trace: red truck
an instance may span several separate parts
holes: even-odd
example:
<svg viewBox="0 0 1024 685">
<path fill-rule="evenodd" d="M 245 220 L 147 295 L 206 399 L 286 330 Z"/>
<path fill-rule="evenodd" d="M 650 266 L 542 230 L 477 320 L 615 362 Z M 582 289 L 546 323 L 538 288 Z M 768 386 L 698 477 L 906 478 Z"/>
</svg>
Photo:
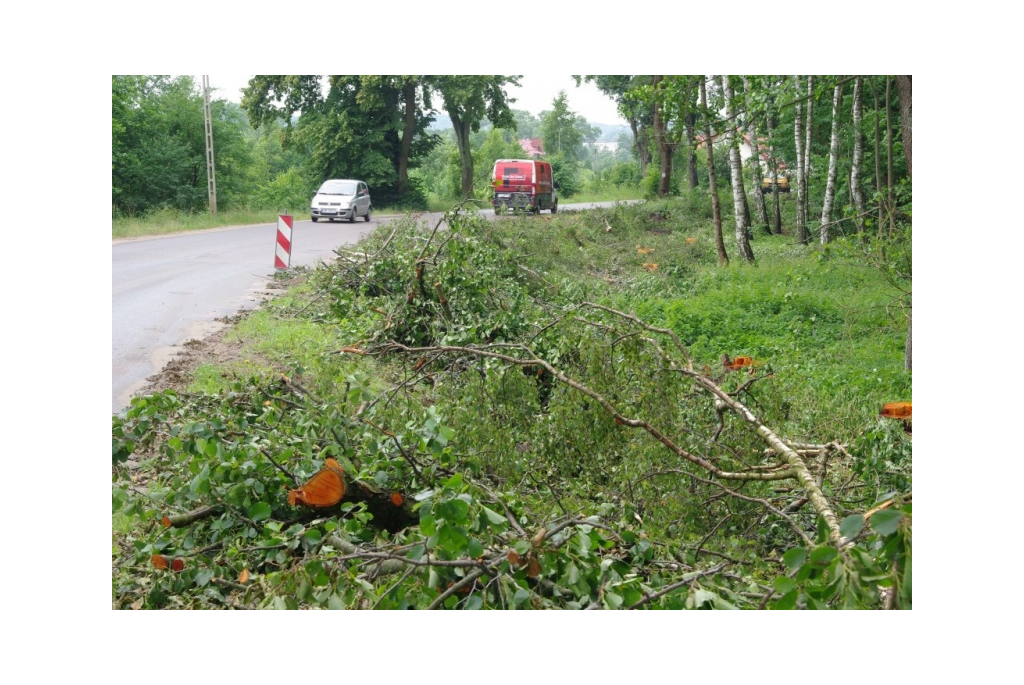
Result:
<svg viewBox="0 0 1024 685">
<path fill-rule="evenodd" d="M 536 213 L 548 208 L 554 214 L 558 208 L 557 185 L 554 181 L 550 163 L 531 159 L 500 159 L 495 162 L 492 178 L 493 183 L 492 205 L 497 213 L 508 210 L 521 209 Z"/>
</svg>

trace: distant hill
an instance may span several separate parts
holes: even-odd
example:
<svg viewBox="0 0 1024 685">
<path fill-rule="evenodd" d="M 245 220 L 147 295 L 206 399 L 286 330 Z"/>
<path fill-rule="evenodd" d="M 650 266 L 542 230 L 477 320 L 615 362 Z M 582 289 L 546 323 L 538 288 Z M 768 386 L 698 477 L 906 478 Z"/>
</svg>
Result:
<svg viewBox="0 0 1024 685">
<path fill-rule="evenodd" d="M 621 133 L 630 131 L 629 126 L 618 124 L 613 125 L 596 123 L 598 124 L 591 124 L 598 127 L 602 130 L 602 134 L 598 139 L 598 141 L 605 141 L 612 142 L 617 141 Z"/>
</svg>

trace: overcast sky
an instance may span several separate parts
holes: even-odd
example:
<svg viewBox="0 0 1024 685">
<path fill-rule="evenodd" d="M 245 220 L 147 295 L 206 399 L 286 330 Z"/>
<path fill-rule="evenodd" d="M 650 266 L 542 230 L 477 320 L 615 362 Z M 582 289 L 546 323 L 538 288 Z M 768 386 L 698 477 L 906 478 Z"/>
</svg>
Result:
<svg viewBox="0 0 1024 685">
<path fill-rule="evenodd" d="M 561 89 L 566 91 L 570 110 L 582 116 L 591 124 L 627 125 L 625 121 L 618 114 L 613 100 L 602 93 L 593 85 L 585 83 L 578 88 L 570 75 L 561 76 L 549 75 L 540 76 L 532 75 L 524 75 L 521 81 L 522 86 L 508 90 L 510 97 L 517 98 L 512 108 L 525 110 L 535 115 L 552 108 L 552 102 Z M 218 89 L 217 95 L 231 101 L 240 102 L 240 92 L 247 84 L 251 76 L 244 75 L 228 76 L 209 75 L 211 88 Z M 196 84 L 202 84 L 202 75 L 196 75 Z"/>
</svg>

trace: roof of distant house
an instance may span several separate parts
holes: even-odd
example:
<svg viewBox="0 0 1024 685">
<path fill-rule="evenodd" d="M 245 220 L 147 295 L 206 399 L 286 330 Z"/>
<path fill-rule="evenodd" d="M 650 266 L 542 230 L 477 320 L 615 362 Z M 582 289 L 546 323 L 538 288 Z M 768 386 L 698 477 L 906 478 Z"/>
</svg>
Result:
<svg viewBox="0 0 1024 685">
<path fill-rule="evenodd" d="M 544 153 L 541 138 L 530 138 L 528 139 L 522 139 L 518 141 L 520 145 L 526 153 L 532 156 L 542 156 Z"/>
</svg>

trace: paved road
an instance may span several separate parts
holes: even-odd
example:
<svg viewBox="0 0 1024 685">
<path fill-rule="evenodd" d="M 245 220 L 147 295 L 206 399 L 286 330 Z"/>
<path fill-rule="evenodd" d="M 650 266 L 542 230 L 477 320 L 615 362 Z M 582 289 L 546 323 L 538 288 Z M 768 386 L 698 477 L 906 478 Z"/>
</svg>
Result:
<svg viewBox="0 0 1024 685">
<path fill-rule="evenodd" d="M 145 383 L 146 378 L 160 370 L 188 339 L 203 339 L 223 325 L 215 320 L 255 307 L 268 295 L 265 286 L 273 278 L 277 223 L 205 231 L 136 240 L 115 241 L 112 246 L 112 412 L 119 412 Z M 308 220 L 293 222 L 291 266 L 309 266 L 332 259 L 334 248 L 353 243 L 376 226 L 377 220 L 353 223 L 313 223 Z"/>
<path fill-rule="evenodd" d="M 269 294 L 264 287 L 273 279 L 277 227 L 275 223 L 212 230 L 152 238 L 113 241 L 112 250 L 112 412 L 118 413 L 128 405 L 132 396 L 191 339 L 203 339 L 225 325 L 216 320 L 233 315 L 242 310 L 256 308 Z M 336 223 L 294 220 L 291 266 L 313 266 L 319 261 L 331 261 L 336 247 L 357 242 L 360 237 L 391 218 L 377 215 L 370 222 Z M 615 203 L 563 205 L 561 209 L 586 209 Z M 442 214 L 422 215 L 432 226 Z M 493 211 L 485 210 L 482 214 L 494 219 Z"/>
</svg>

